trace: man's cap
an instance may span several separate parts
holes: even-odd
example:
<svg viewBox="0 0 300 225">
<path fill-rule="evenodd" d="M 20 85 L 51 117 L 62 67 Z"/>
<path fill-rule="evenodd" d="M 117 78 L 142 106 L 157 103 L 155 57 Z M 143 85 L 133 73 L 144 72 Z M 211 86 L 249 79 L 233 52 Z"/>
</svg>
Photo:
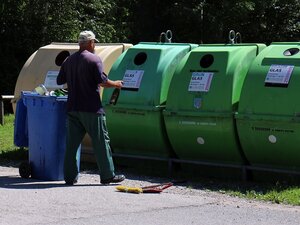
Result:
<svg viewBox="0 0 300 225">
<path fill-rule="evenodd" d="M 83 31 L 79 34 L 78 41 L 79 43 L 83 43 L 91 40 L 96 40 L 94 41 L 99 42 L 96 38 L 94 33 L 91 31 Z"/>
</svg>

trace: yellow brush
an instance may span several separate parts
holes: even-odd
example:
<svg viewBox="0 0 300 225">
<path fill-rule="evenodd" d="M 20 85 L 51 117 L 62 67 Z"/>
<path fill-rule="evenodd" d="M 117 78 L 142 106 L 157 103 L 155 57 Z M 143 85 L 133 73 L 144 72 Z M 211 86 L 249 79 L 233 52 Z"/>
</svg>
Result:
<svg viewBox="0 0 300 225">
<path fill-rule="evenodd" d="M 136 187 L 120 186 L 116 186 L 116 188 L 118 191 L 125 192 L 136 193 L 138 194 L 143 192 L 142 188 Z"/>
</svg>

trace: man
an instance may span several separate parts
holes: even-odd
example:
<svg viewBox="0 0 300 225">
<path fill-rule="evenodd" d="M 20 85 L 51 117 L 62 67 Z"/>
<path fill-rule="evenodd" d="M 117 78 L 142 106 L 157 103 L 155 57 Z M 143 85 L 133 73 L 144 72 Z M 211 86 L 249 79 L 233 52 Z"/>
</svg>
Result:
<svg viewBox="0 0 300 225">
<path fill-rule="evenodd" d="M 67 131 L 66 150 L 64 162 L 64 177 L 66 184 L 71 185 L 77 182 L 78 176 L 78 170 L 76 162 L 76 156 L 77 150 L 86 132 L 90 135 L 99 170 L 102 184 L 117 183 L 125 179 L 125 175 L 115 175 L 111 150 L 109 144 L 110 140 L 107 132 L 105 114 L 100 98 L 100 86 L 107 87 L 121 88 L 124 83 L 120 80 L 112 81 L 107 78 L 103 71 L 103 65 L 100 57 L 94 54 L 95 43 L 96 39 L 94 33 L 90 31 L 82 31 L 79 36 L 78 41 L 80 49 L 66 59 L 62 65 L 57 78 L 57 84 L 60 85 L 67 83 L 68 87 L 67 116 Z"/>
</svg>

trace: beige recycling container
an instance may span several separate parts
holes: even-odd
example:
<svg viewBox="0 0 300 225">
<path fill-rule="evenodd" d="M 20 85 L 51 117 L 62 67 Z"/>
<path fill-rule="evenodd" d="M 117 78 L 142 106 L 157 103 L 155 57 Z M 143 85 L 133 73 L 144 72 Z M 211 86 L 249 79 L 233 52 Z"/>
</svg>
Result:
<svg viewBox="0 0 300 225">
<path fill-rule="evenodd" d="M 24 65 L 18 77 L 15 88 L 14 94 L 15 98 L 13 102 L 13 108 L 15 112 L 15 105 L 16 101 L 20 98 L 21 91 L 31 91 L 36 87 L 41 84 L 45 85 L 48 91 L 54 90 L 55 89 L 62 88 L 62 86 L 57 86 L 56 81 L 56 77 L 59 71 L 61 65 L 65 58 L 74 52 L 78 51 L 79 47 L 77 43 L 52 43 L 48 45 L 40 48 L 30 56 Z M 126 50 L 132 46 L 132 44 L 116 43 L 107 43 L 100 44 L 96 43 L 95 52 L 102 60 L 104 65 L 104 72 L 108 74 L 113 64 L 120 55 Z M 86 136 L 83 141 L 82 150 L 83 155 L 82 159 L 88 161 L 94 158 L 89 156 L 93 154 L 92 149 L 90 138 Z"/>
</svg>

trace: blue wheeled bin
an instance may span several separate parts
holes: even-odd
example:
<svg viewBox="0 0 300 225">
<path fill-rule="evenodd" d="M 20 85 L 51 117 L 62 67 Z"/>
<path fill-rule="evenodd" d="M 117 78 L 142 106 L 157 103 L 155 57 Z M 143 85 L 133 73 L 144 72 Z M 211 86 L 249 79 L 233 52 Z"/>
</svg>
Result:
<svg viewBox="0 0 300 225">
<path fill-rule="evenodd" d="M 63 170 L 64 156 L 66 145 L 66 105 L 67 97 L 43 96 L 33 93 L 23 93 L 22 98 L 27 109 L 28 131 L 29 155 L 29 162 L 32 178 L 43 180 L 63 180 L 64 178 Z M 79 172 L 81 145 L 77 152 L 77 166 Z"/>
<path fill-rule="evenodd" d="M 27 112 L 27 107 L 25 106 L 22 98 L 21 98 L 17 101 L 16 108 L 15 118 L 14 127 L 14 144 L 19 147 L 28 147 L 28 131 Z"/>
</svg>

